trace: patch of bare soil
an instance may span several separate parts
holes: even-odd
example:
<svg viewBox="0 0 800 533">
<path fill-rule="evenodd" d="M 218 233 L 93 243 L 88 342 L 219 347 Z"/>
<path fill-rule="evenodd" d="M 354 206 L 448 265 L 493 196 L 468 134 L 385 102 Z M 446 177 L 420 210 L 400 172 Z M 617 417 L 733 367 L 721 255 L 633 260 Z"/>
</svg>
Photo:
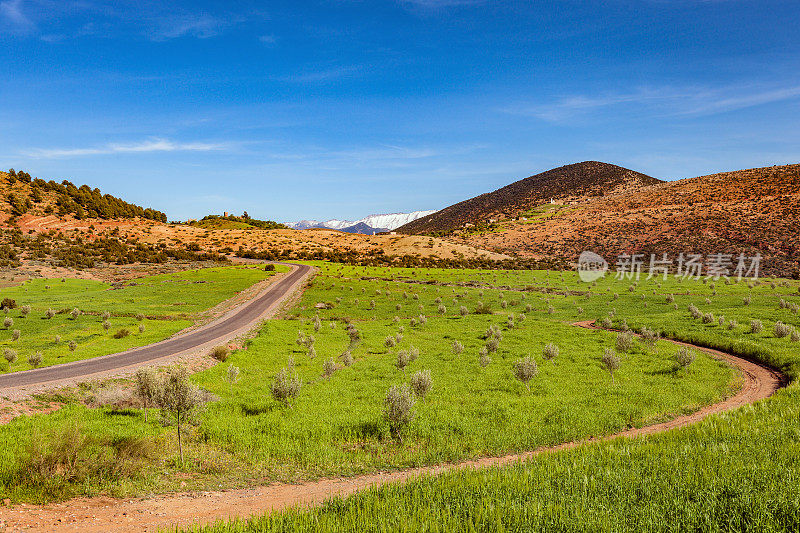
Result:
<svg viewBox="0 0 800 533">
<path fill-rule="evenodd" d="M 0 508 L 0 529 L 4 524 L 8 532 L 32 530 L 45 532 L 80 531 L 84 533 L 98 533 L 132 531 L 156 531 L 163 528 L 213 523 L 218 520 L 241 518 L 295 506 L 309 506 L 317 504 L 332 496 L 346 496 L 373 486 L 401 482 L 427 475 L 434 475 L 454 469 L 473 469 L 504 465 L 526 460 L 539 454 L 574 448 L 586 443 L 644 436 L 686 426 L 697 422 L 712 414 L 730 410 L 769 397 L 787 382 L 786 377 L 774 369 L 719 351 L 694 347 L 736 367 L 742 375 L 743 385 L 738 392 L 721 402 L 703 408 L 694 413 L 642 428 L 634 428 L 612 435 L 537 449 L 529 452 L 498 457 L 487 457 L 455 464 L 448 464 L 347 478 L 335 478 L 299 484 L 276 484 L 248 489 L 195 493 L 174 494 L 139 500 L 120 500 L 106 497 L 82 498 L 44 506 L 23 505 Z M 574 324 L 581 327 L 593 328 L 591 320 Z"/>
</svg>

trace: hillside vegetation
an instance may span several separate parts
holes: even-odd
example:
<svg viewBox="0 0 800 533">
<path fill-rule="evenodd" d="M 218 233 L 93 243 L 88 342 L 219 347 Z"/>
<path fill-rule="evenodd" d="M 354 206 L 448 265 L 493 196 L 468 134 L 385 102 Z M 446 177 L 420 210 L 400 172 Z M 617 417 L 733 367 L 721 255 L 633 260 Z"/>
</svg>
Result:
<svg viewBox="0 0 800 533">
<path fill-rule="evenodd" d="M 518 181 L 499 189 L 453 205 L 400 227 L 397 231 L 405 233 L 430 233 L 451 231 L 467 224 L 479 224 L 490 219 L 504 219 L 513 217 L 523 211 L 552 200 L 556 201 L 567 202 L 575 198 L 594 197 L 634 190 L 661 182 L 657 179 L 616 165 L 593 161 L 586 161 L 556 168 Z"/>
<path fill-rule="evenodd" d="M 29 212 L 37 214 L 56 214 L 60 216 L 71 215 L 78 219 L 89 218 L 109 219 L 137 217 L 166 223 L 166 216 L 163 212 L 129 203 L 121 199 L 108 194 L 102 194 L 98 188 L 93 189 L 87 185 L 77 186 L 66 180 L 59 183 L 31 177 L 27 172 L 11 169 L 7 172 L 0 172 L 0 188 L 2 188 L 2 197 L 0 201 L 11 216 L 17 217 Z"/>
</svg>

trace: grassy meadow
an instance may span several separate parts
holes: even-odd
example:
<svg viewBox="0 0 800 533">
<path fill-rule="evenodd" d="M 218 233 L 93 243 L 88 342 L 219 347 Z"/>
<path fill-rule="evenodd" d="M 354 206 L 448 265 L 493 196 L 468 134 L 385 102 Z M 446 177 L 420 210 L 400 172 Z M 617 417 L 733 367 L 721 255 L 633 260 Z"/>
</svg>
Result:
<svg viewBox="0 0 800 533">
<path fill-rule="evenodd" d="M 0 493 L 16 501 L 42 501 L 84 494 L 125 495 L 349 475 L 517 452 L 662 421 L 723 399 L 738 387 L 738 376 L 726 365 L 700 352 L 686 368 L 677 364 L 678 348 L 665 340 L 635 341 L 623 351 L 617 350 L 617 333 L 572 327 L 575 320 L 611 320 L 615 326 L 646 327 L 763 357 L 791 374 L 797 369 L 796 344 L 790 337 L 776 339 L 772 332 L 775 320 L 797 327 L 797 317 L 787 303 L 800 300 L 796 281 L 731 282 L 602 280 L 592 285 L 582 284 L 572 272 L 397 269 L 316 263 L 320 270 L 301 298 L 281 319 L 268 322 L 256 337 L 222 363 L 191 378 L 213 396 L 191 425 L 183 464 L 177 456 L 175 426 L 165 425 L 153 408 L 147 421 L 136 402 L 92 408 L 74 400 L 56 413 L 18 418 L 0 429 L 0 439 L 11 444 L 0 450 Z M 416 398 L 410 422 L 395 436 L 383 412 L 388 388 L 411 382 L 419 372 L 429 372 L 432 385 L 426 396 Z M 274 399 L 270 386 L 291 359 L 302 387 L 288 405 Z M 45 477 L 39 474 L 62 453 L 61 441 L 83 438 L 84 446 L 73 454 L 76 472 Z M 753 409 L 757 413 L 784 402 L 774 416 L 791 418 L 793 386 Z M 538 372 L 526 385 L 515 376 L 515 364 L 525 356 L 535 361 Z M 338 519 L 347 521 L 348 500 L 324 507 L 333 530 Z M 617 353 L 621 365 L 612 378 L 600 362 L 606 349 Z M 575 462 L 585 447 L 577 451 L 549 454 L 535 460 Z M 311 525 L 322 515 L 289 513 L 266 521 L 294 520 Z M 682 429 L 657 438 L 674 443 L 674 450 L 687 450 Z M 604 448 L 637 457 L 637 439 Z M 796 419 L 781 436 L 764 436 L 767 443 L 781 444 L 799 427 Z M 691 318 L 689 304 L 716 315 L 711 322 Z M 395 511 L 379 506 L 389 492 L 374 496 L 375 516 Z M 509 469 L 491 475 L 508 476 L 508 483 L 529 484 Z M 427 498 L 429 517 L 441 511 L 441 500 Z M 125 383 L 113 383 L 92 392 L 103 398 L 108 389 L 125 389 Z M 738 424 L 741 411 L 711 418 Z M 763 331 L 749 334 L 750 318 L 762 320 Z M 719 326 L 719 314 L 739 321 L 737 327 Z M 497 491 L 480 497 L 504 499 L 496 506 L 514 505 Z M 397 367 L 400 353 L 419 355 Z M 749 465 L 757 472 L 771 472 L 764 462 Z M 748 431 L 768 431 L 771 426 L 755 424 Z M 236 381 L 226 380 L 232 367 L 239 371 Z M 721 442 L 722 448 L 746 443 Z"/>
<path fill-rule="evenodd" d="M 487 531 L 796 531 L 800 525 L 800 393 L 796 382 L 800 368 L 797 305 L 800 301 L 797 281 L 773 280 L 747 281 L 643 280 L 638 283 L 607 278 L 589 286 L 576 281 L 574 273 L 504 272 L 469 273 L 454 271 L 431 276 L 428 272 L 408 271 L 404 277 L 425 282 L 470 283 L 476 278 L 491 286 L 501 286 L 511 309 L 512 292 L 504 287 L 530 290 L 527 300 L 539 303 L 536 311 L 527 314 L 549 324 L 548 339 L 565 339 L 559 325 L 583 317 L 601 320 L 608 318 L 616 327 L 653 328 L 670 337 L 719 348 L 765 362 L 784 371 L 793 382 L 768 399 L 746 407 L 713 416 L 693 426 L 652 436 L 619 439 L 541 455 L 516 465 L 477 471 L 462 471 L 371 489 L 347 498 L 333 498 L 313 510 L 296 509 L 261 517 L 193 529 L 202 532 L 331 531 Z M 620 388 L 632 387 L 632 375 L 621 375 L 633 362 L 627 357 L 620 366 Z M 385 269 L 358 272 L 367 276 L 385 276 Z M 483 300 L 495 303 L 498 295 L 485 289 Z M 331 267 L 333 276 L 347 275 L 340 267 Z M 606 407 L 614 409 L 613 399 L 603 397 Z M 688 311 L 690 305 L 697 307 L 697 319 Z M 697 361 L 688 370 L 700 373 Z M 591 331 L 589 338 L 609 335 Z M 436 291 L 438 287 L 426 286 L 425 291 Z"/>
<path fill-rule="evenodd" d="M 201 313 L 254 284 L 275 274 L 253 266 L 228 266 L 192 270 L 176 273 L 150 276 L 115 285 L 90 280 L 68 279 L 32 279 L 18 286 L 1 289 L 0 299 L 8 298 L 15 301 L 17 307 L 0 314 L 0 353 L 6 355 L 10 349 L 17 356 L 13 362 L 4 357 L 0 358 L 0 372 L 27 370 L 33 367 L 27 360 L 31 355 L 41 351 L 41 367 L 105 355 L 160 341 L 193 324 Z M 117 335 L 121 330 L 128 331 L 128 336 Z M 80 313 L 72 314 L 73 309 L 78 309 Z"/>
</svg>

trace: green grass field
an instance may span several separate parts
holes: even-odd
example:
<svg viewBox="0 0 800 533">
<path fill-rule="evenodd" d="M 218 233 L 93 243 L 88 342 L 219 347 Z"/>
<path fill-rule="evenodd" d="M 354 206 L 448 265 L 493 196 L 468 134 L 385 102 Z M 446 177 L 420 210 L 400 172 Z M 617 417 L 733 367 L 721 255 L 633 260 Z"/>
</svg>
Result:
<svg viewBox="0 0 800 533">
<path fill-rule="evenodd" d="M 643 280 L 631 288 L 631 281 L 604 279 L 591 288 L 592 295 L 574 293 L 590 288 L 577 281 L 573 273 L 476 273 L 459 271 L 432 273 L 420 270 L 404 272 L 406 277 L 424 282 L 467 283 L 477 280 L 489 286 L 528 287 L 535 292 L 526 298 L 539 303 L 530 315 L 550 322 L 549 338 L 564 338 L 561 328 L 554 325 L 583 317 L 598 319 L 612 315 L 613 324 L 655 328 L 669 336 L 726 350 L 769 363 L 787 373 L 793 382 L 769 399 L 726 413 L 711 416 L 699 424 L 653 436 L 620 439 L 542 455 L 515 466 L 475 471 L 462 471 L 369 490 L 345 499 L 334 498 L 312 511 L 293 510 L 268 516 L 196 529 L 205 532 L 318 531 L 476 531 L 481 530 L 504 531 L 796 531 L 800 525 L 800 395 L 796 381 L 800 367 L 800 344 L 795 336 L 775 337 L 775 323 L 780 321 L 797 330 L 799 322 L 795 306 L 800 300 L 799 283 L 773 279 L 753 283 Z M 714 319 L 693 319 L 687 310 L 690 303 Z M 426 285 L 412 289 L 432 296 L 448 289 Z M 386 276 L 384 268 L 358 271 L 362 276 Z M 762 321 L 763 331 L 750 331 L 753 318 Z M 496 301 L 497 294 L 484 290 L 484 301 Z M 335 265 L 328 270 L 336 276 L 348 274 Z M 627 378 L 620 388 L 631 387 L 631 375 Z M 502 296 L 510 302 L 514 298 L 507 289 Z M 608 334 L 592 332 L 590 338 Z"/>
<path fill-rule="evenodd" d="M 15 501 L 40 501 L 84 494 L 132 495 L 155 491 L 247 485 L 277 480 L 292 481 L 335 475 L 348 475 L 516 452 L 659 422 L 722 399 L 739 384 L 729 367 L 701 353 L 688 368 L 679 368 L 674 359 L 678 348 L 663 339 L 651 347 L 637 340 L 629 353 L 621 353 L 621 365 L 613 381 L 599 362 L 604 350 L 615 347 L 616 334 L 573 327 L 571 322 L 608 317 L 636 328 L 642 325 L 767 358 L 791 374 L 797 368 L 796 343 L 770 334 L 776 319 L 798 326 L 792 309 L 777 307 L 780 299 L 798 301 L 797 283 L 771 285 L 767 280 L 749 289 L 746 283 L 643 281 L 629 290 L 631 282 L 606 279 L 591 287 L 577 281 L 574 273 L 369 268 L 317 263 L 320 273 L 285 319 L 270 321 L 256 337 L 222 364 L 194 376 L 194 381 L 219 398 L 206 406 L 191 429 L 184 465 L 178 461 L 174 427 L 164 426 L 154 412 L 146 423 L 141 409 L 88 408 L 76 402 L 55 413 L 20 418 L 0 429 L 0 439 L 11 444 L 0 451 L 0 492 Z M 421 369 L 431 372 L 432 391 L 414 407 L 414 417 L 398 442 L 382 415 L 387 388 L 408 382 Z M 91 436 L 77 462 L 84 467 L 74 475 L 41 479 L 27 474 L 36 458 L 51 457 L 58 443 L 77 434 Z M 269 385 L 291 357 L 304 384 L 289 408 L 272 398 Z M 741 326 L 731 329 L 693 319 L 686 309 L 689 304 L 739 320 Z M 527 387 L 514 377 L 513 362 L 531 355 L 540 371 Z M 490 325 L 500 329 L 503 338 L 485 366 L 481 366 L 479 353 Z M 338 358 L 350 345 L 347 323 L 358 329 L 362 339 L 352 351 L 353 365 L 344 367 Z M 403 372 L 395 366 L 398 350 L 418 349 L 419 355 Z M 296 341 L 299 331 L 316 336 L 314 359 Z M 343 514 L 349 502 L 326 507 L 332 529 Z M 765 331 L 752 335 L 744 330 L 750 318 L 761 318 Z M 294 514 L 274 518 L 312 524 L 318 515 Z M 552 361 L 543 361 L 543 349 L 548 342 L 558 346 L 560 354 Z M 658 438 L 677 441 L 676 449 L 683 449 L 683 429 Z M 242 370 L 237 384 L 223 379 L 231 365 Z M 135 443 L 147 451 L 131 456 L 119 443 Z M 331 376 L 323 376 L 325 361 L 340 362 Z M 96 458 L 111 457 L 125 468 L 110 468 Z M 794 385 L 761 405 L 769 406 L 795 389 Z M 429 517 L 439 512 L 439 500 L 429 499 Z M 493 314 L 475 314 L 481 302 Z M 711 418 L 738 421 L 738 413 Z M 791 401 L 782 407 L 781 416 L 793 410 Z M 768 465 L 753 465 L 756 471 L 770 472 Z M 452 348 L 455 340 L 464 347 L 459 354 Z M 320 320 L 319 332 L 313 327 L 316 315 Z M 677 310 L 666 298 L 673 293 Z M 509 476 L 509 483 L 528 483 Z M 517 475 L 503 469 L 495 475 Z M 386 346 L 391 335 L 396 345 Z"/>
<path fill-rule="evenodd" d="M 0 325 L 9 317 L 14 324 L 0 328 L 0 354 L 8 349 L 16 351 L 17 360 L 11 364 L 6 358 L 0 358 L 0 372 L 32 369 L 27 357 L 37 352 L 42 352 L 42 366 L 46 366 L 113 353 L 159 341 L 191 325 L 201 313 L 254 284 L 275 274 L 256 267 L 236 266 L 207 268 L 140 278 L 118 287 L 96 281 L 71 279 L 36 279 L 0 291 L 0 297 L 13 299 L 18 307 L 0 316 Z M 110 313 L 108 331 L 103 326 L 103 313 Z M 130 335 L 120 338 L 113 337 L 121 329 L 129 331 Z M 24 315 L 22 306 L 30 306 L 30 314 Z M 71 311 L 77 308 L 82 312 L 73 318 Z M 47 317 L 48 308 L 56 312 L 51 318 Z M 13 337 L 15 329 L 21 334 L 16 341 Z"/>
</svg>

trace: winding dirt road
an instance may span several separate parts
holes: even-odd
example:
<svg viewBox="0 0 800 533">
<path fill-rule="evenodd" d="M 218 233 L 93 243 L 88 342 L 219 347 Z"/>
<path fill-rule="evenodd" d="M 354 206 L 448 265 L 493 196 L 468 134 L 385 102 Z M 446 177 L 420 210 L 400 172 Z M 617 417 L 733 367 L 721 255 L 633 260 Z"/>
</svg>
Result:
<svg viewBox="0 0 800 533">
<path fill-rule="evenodd" d="M 530 458 L 539 454 L 574 448 L 585 443 L 653 434 L 693 424 L 712 414 L 733 409 L 768 397 L 788 382 L 786 376 L 771 368 L 723 352 L 699 347 L 694 347 L 714 357 L 726 361 L 737 368 L 743 376 L 743 387 L 734 395 L 719 403 L 705 407 L 694 413 L 676 418 L 666 422 L 641 428 L 634 428 L 612 435 L 537 449 L 526 453 L 484 458 L 455 464 L 448 464 L 354 477 L 329 479 L 299 484 L 275 484 L 250 489 L 165 495 L 142 500 L 123 500 L 101 497 L 76 499 L 43 507 L 22 505 L 11 508 L 0 508 L 0 532 L 4 524 L 8 532 L 29 530 L 54 532 L 77 531 L 84 533 L 98 533 L 140 531 L 155 531 L 159 529 L 209 523 L 239 517 L 245 517 L 298 505 L 307 506 L 320 503 L 329 496 L 346 496 L 372 486 L 404 481 L 424 475 L 433 475 L 455 469 L 481 468 L 509 464 Z M 591 321 L 574 323 L 575 326 L 595 329 Z"/>
<path fill-rule="evenodd" d="M 252 299 L 203 326 L 157 343 L 114 354 L 31 370 L 0 375 L 0 396 L 14 389 L 29 388 L 37 389 L 46 388 L 51 384 L 102 377 L 111 373 L 133 368 L 200 349 L 207 349 L 226 342 L 248 331 L 269 315 L 291 296 L 311 273 L 314 268 L 307 265 L 289 264 L 292 270 Z"/>
</svg>

